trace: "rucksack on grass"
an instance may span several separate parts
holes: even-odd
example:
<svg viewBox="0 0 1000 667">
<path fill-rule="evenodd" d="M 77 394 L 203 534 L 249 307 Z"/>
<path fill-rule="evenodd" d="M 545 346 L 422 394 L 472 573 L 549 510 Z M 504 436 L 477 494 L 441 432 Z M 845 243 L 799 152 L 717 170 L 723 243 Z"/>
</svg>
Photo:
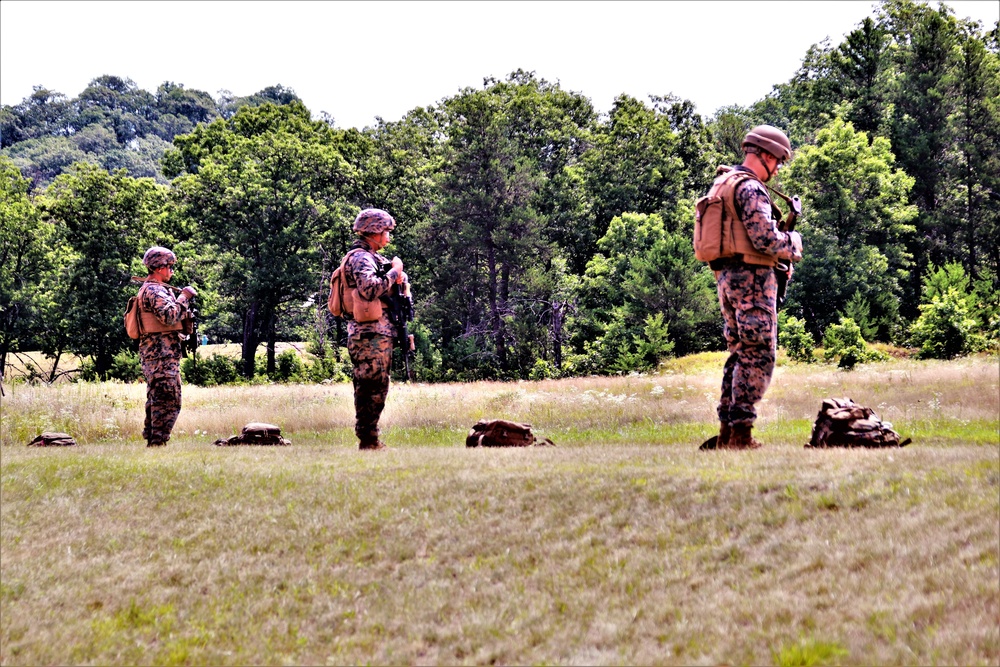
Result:
<svg viewBox="0 0 1000 667">
<path fill-rule="evenodd" d="M 500 419 L 490 420 L 483 419 L 474 424 L 467 437 L 466 442 L 466 447 L 503 447 L 554 446 L 553 442 L 548 438 L 538 439 L 531 430 L 531 424 L 514 422 Z"/>
<path fill-rule="evenodd" d="M 280 427 L 272 424 L 252 422 L 244 426 L 240 435 L 232 436 L 227 439 L 218 439 L 213 444 L 217 446 L 234 446 L 251 445 L 274 446 L 289 446 L 292 442 L 282 437 Z"/>
<path fill-rule="evenodd" d="M 60 432 L 43 432 L 28 443 L 28 446 L 75 446 L 78 444 L 73 437 L 68 434 Z"/>
<path fill-rule="evenodd" d="M 812 436 L 807 448 L 854 447 L 872 448 L 903 447 L 913 442 L 910 438 L 903 439 L 893 428 L 891 423 L 881 421 L 871 409 L 860 405 L 848 398 L 835 399 L 831 398 L 823 400 L 812 432 Z"/>
</svg>

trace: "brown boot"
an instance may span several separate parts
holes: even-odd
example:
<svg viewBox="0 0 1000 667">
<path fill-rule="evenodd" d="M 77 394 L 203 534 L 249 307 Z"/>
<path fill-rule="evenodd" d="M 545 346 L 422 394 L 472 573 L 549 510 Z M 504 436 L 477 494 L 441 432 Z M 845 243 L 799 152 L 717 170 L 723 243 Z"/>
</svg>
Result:
<svg viewBox="0 0 1000 667">
<path fill-rule="evenodd" d="M 752 437 L 752 425 L 747 424 L 743 425 L 733 425 L 730 438 L 726 448 L 736 450 L 758 449 L 763 446 L 761 442 Z"/>
<path fill-rule="evenodd" d="M 359 444 L 359 450 L 379 450 L 387 448 L 386 444 L 379 440 L 375 440 L 377 441 L 361 442 Z"/>
<path fill-rule="evenodd" d="M 699 450 L 704 450 L 723 449 L 727 448 L 731 436 L 732 428 L 728 423 L 720 422 L 720 431 L 718 435 L 713 436 L 704 442 L 699 448 Z"/>
</svg>

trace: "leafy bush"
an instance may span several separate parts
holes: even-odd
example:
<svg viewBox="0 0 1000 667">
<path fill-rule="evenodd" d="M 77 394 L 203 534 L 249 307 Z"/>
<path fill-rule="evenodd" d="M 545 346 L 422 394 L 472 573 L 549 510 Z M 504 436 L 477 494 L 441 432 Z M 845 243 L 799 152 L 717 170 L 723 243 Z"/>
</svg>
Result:
<svg viewBox="0 0 1000 667">
<path fill-rule="evenodd" d="M 1000 297 L 994 288 L 992 279 L 988 276 L 978 281 L 973 286 L 961 263 L 953 262 L 938 268 L 931 266 L 923 279 L 920 310 L 921 314 L 910 327 L 910 343 L 920 349 L 918 357 L 948 359 L 985 349 L 1000 340 Z"/>
<path fill-rule="evenodd" d="M 306 366 L 301 359 L 297 352 L 293 349 L 287 349 L 275 357 L 275 372 L 271 379 L 278 382 L 291 382 L 302 381 L 306 374 Z"/>
<path fill-rule="evenodd" d="M 884 361 L 888 359 L 887 355 L 870 347 L 862 337 L 860 328 L 851 318 L 841 317 L 839 324 L 831 324 L 824 333 L 824 358 L 827 362 L 839 356 L 838 367 L 847 370 L 853 369 L 858 363 L 865 363 L 875 361 Z"/>
<path fill-rule="evenodd" d="M 550 362 L 543 359 L 537 359 L 529 373 L 529 380 L 539 380 L 550 379 L 558 377 L 560 371 Z"/>
<path fill-rule="evenodd" d="M 814 351 L 815 345 L 813 336 L 806 331 L 806 322 L 783 312 L 779 314 L 779 326 L 778 343 L 785 349 L 792 360 L 809 363 L 815 361 Z"/>
<path fill-rule="evenodd" d="M 114 356 L 107 374 L 107 379 L 119 380 L 128 383 L 140 381 L 144 379 L 138 354 L 130 350 L 123 350 Z M 91 382 L 99 380 L 93 360 L 87 359 L 80 364 L 77 380 Z"/>
<path fill-rule="evenodd" d="M 186 382 L 200 386 L 211 386 L 238 383 L 241 379 L 239 368 L 240 361 L 214 352 L 208 359 L 201 359 L 197 352 L 193 357 L 189 357 L 182 360 L 181 367 L 182 378 Z"/>
<path fill-rule="evenodd" d="M 911 327 L 911 339 L 913 344 L 920 348 L 919 358 L 949 359 L 983 349 L 987 346 L 986 337 L 977 333 L 979 324 L 970 312 L 968 295 L 963 295 L 954 287 L 948 287 L 945 291 L 934 295 L 930 303 L 924 303 L 919 306 L 921 314 Z"/>
<path fill-rule="evenodd" d="M 322 382 L 326 381 L 337 382 L 345 382 L 350 381 L 352 374 L 352 364 L 346 347 L 341 347 L 334 350 L 329 350 L 325 356 L 316 358 L 310 363 L 306 364 L 304 376 L 313 382 Z"/>
</svg>

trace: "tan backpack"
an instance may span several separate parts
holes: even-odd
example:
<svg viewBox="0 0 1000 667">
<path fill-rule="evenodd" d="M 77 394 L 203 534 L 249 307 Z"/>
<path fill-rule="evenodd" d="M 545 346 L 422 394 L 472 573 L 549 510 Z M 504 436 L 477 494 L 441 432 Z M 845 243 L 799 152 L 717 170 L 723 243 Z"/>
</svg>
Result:
<svg viewBox="0 0 1000 667">
<path fill-rule="evenodd" d="M 143 285 L 135 296 L 129 298 L 124 316 L 124 325 L 127 335 L 132 339 L 138 339 L 143 332 L 140 311 L 140 303 L 143 290 L 146 288 L 146 284 Z"/>
<path fill-rule="evenodd" d="M 340 265 L 332 274 L 330 280 L 330 291 L 328 299 L 328 310 L 332 315 L 362 322 L 369 322 L 379 320 L 382 315 L 382 304 L 380 299 L 368 301 L 358 297 L 356 288 L 347 287 L 344 268 L 348 259 L 354 252 L 364 251 L 359 247 L 347 252 Z"/>
<path fill-rule="evenodd" d="M 708 262 L 731 255 L 733 246 L 732 233 L 732 222 L 738 219 L 733 202 L 733 193 L 740 182 L 752 177 L 750 173 L 721 166 L 716 169 L 718 175 L 708 193 L 695 203 L 695 220 L 693 244 L 695 256 L 699 261 Z"/>
</svg>

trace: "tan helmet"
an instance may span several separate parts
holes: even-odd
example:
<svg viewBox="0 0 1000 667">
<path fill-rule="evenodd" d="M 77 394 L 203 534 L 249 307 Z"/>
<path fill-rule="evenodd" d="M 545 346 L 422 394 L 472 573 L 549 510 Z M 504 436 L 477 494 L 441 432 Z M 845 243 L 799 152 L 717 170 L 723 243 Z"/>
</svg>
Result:
<svg viewBox="0 0 1000 667">
<path fill-rule="evenodd" d="M 743 139 L 742 146 L 745 147 L 749 145 L 755 146 L 767 152 L 782 162 L 788 161 L 791 157 L 791 145 L 789 139 L 781 130 L 769 125 L 758 125 L 750 130 Z"/>
<path fill-rule="evenodd" d="M 369 208 L 361 211 L 356 218 L 352 227 L 353 231 L 364 234 L 376 234 L 394 229 L 396 223 L 389 213 L 381 209 Z"/>
</svg>

